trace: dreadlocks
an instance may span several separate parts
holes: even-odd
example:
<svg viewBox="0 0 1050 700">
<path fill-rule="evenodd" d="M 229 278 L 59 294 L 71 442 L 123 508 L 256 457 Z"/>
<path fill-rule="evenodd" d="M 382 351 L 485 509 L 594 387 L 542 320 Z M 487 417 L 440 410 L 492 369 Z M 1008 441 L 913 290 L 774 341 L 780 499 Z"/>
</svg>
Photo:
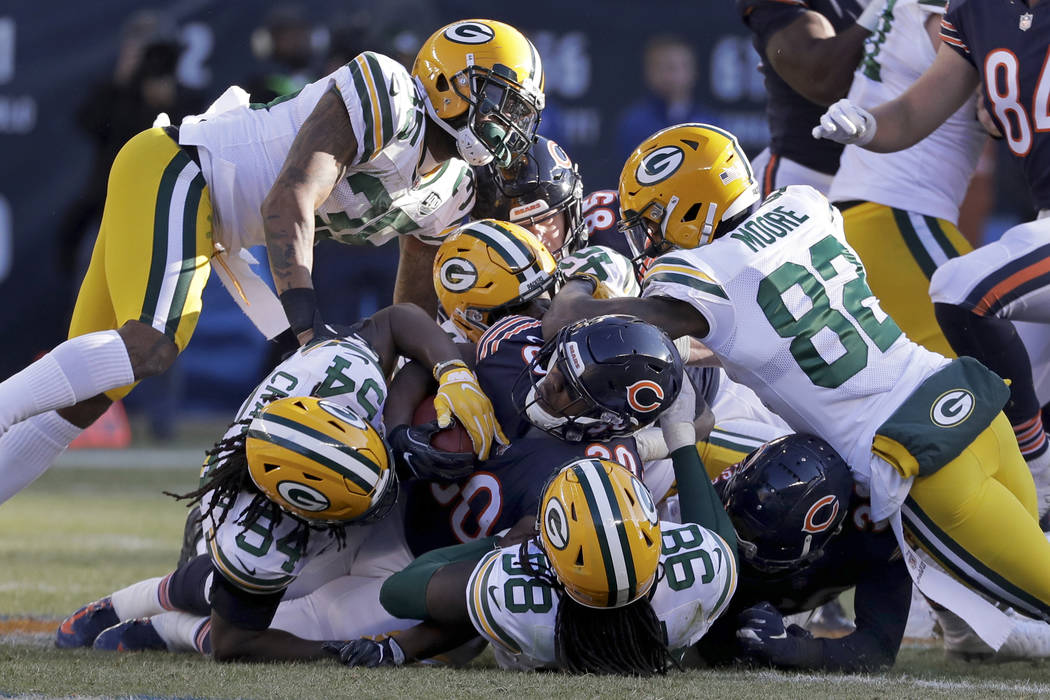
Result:
<svg viewBox="0 0 1050 700">
<path fill-rule="evenodd" d="M 338 550 L 345 546 L 346 531 L 342 525 L 313 524 L 287 513 L 260 491 L 250 476 L 245 446 L 248 426 L 252 419 L 247 419 L 231 424 L 221 439 L 210 449 L 206 451 L 206 463 L 209 468 L 203 474 L 198 488 L 186 494 L 164 493 L 178 500 L 189 500 L 187 508 L 200 503 L 199 523 L 212 516 L 216 527 L 224 522 L 239 493 L 245 492 L 254 494 L 252 501 L 244 511 L 240 523 L 246 532 L 261 518 L 266 518 L 276 527 L 284 517 L 290 517 L 296 524 L 296 529 L 290 534 L 294 539 L 293 546 L 301 551 L 305 549 L 310 530 L 325 531 L 336 539 Z M 205 507 L 204 496 L 211 494 Z"/>
<path fill-rule="evenodd" d="M 559 597 L 559 605 L 555 623 L 555 651 L 559 666 L 570 673 L 587 673 L 644 676 L 666 673 L 669 666 L 681 668 L 668 648 L 662 624 L 652 607 L 648 596 L 622 607 L 613 609 L 599 609 L 586 607 L 564 594 L 564 588 L 550 569 L 538 564 L 544 558 L 528 554 L 529 540 L 520 545 L 518 559 L 520 565 L 534 577 L 552 587 Z"/>
</svg>

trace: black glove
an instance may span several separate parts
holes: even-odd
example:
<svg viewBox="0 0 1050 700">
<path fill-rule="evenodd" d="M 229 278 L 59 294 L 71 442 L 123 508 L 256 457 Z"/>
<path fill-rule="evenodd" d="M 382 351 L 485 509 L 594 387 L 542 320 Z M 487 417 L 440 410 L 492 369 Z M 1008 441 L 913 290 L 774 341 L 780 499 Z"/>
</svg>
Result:
<svg viewBox="0 0 1050 700">
<path fill-rule="evenodd" d="M 443 481 L 454 481 L 467 477 L 474 471 L 476 457 L 472 452 L 458 453 L 446 452 L 433 448 L 430 443 L 432 436 L 441 430 L 436 420 L 417 426 L 400 425 L 390 431 L 388 438 L 398 471 L 398 476 L 405 480 L 414 478 Z"/>
<path fill-rule="evenodd" d="M 401 666 L 405 663 L 405 656 L 403 651 L 396 641 L 390 637 L 385 637 L 379 640 L 364 638 L 346 641 L 326 642 L 322 645 L 324 650 L 336 656 L 342 664 L 352 667 L 365 667 L 369 668 Z"/>
<path fill-rule="evenodd" d="M 794 624 L 785 628 L 783 615 L 768 602 L 763 602 L 740 613 L 737 620 L 739 626 L 736 635 L 739 644 L 748 658 L 762 663 L 791 668 L 808 668 L 814 665 L 814 656 L 819 654 L 819 648 L 808 631 Z"/>
</svg>

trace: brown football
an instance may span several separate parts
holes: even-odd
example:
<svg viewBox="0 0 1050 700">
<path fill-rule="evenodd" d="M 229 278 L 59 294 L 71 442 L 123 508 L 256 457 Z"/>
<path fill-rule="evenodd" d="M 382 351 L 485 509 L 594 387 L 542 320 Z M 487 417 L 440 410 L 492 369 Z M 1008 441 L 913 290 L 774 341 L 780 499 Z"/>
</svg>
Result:
<svg viewBox="0 0 1050 700">
<path fill-rule="evenodd" d="M 438 450 L 449 452 L 474 452 L 473 445 L 468 433 L 453 416 L 453 422 L 451 426 L 434 434 L 431 439 L 431 446 Z M 436 420 L 436 412 L 434 408 L 434 396 L 427 396 L 417 407 L 413 416 L 413 425 L 420 425 Z"/>
</svg>

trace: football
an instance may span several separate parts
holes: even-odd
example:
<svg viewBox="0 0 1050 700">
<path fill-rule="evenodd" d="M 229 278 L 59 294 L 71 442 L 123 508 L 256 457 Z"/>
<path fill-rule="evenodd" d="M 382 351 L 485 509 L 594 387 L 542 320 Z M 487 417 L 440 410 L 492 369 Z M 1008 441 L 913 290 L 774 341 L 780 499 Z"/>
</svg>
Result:
<svg viewBox="0 0 1050 700">
<path fill-rule="evenodd" d="M 431 439 L 431 446 L 439 450 L 447 452 L 475 452 L 469 435 L 457 419 L 453 418 L 453 422 L 451 426 L 434 434 Z M 436 420 L 436 413 L 433 402 L 435 397 L 432 395 L 425 398 L 417 407 L 413 416 L 413 425 L 420 425 Z"/>
</svg>

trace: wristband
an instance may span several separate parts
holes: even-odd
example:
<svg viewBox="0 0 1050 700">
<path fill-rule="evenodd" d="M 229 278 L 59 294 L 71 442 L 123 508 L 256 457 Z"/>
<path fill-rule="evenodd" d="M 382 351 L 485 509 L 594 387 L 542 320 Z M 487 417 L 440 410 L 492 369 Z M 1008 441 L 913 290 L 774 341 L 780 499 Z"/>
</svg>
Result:
<svg viewBox="0 0 1050 700">
<path fill-rule="evenodd" d="M 316 293 L 313 288 L 291 288 L 280 294 L 279 298 L 293 333 L 297 336 L 302 332 L 315 328 L 315 322 L 320 322 L 320 315 L 317 306 Z"/>
<path fill-rule="evenodd" d="M 436 363 L 433 368 L 433 375 L 435 379 L 440 382 L 442 376 L 445 372 L 454 367 L 462 369 L 469 370 L 469 368 L 463 360 L 457 359 L 452 359 Z"/>
</svg>

